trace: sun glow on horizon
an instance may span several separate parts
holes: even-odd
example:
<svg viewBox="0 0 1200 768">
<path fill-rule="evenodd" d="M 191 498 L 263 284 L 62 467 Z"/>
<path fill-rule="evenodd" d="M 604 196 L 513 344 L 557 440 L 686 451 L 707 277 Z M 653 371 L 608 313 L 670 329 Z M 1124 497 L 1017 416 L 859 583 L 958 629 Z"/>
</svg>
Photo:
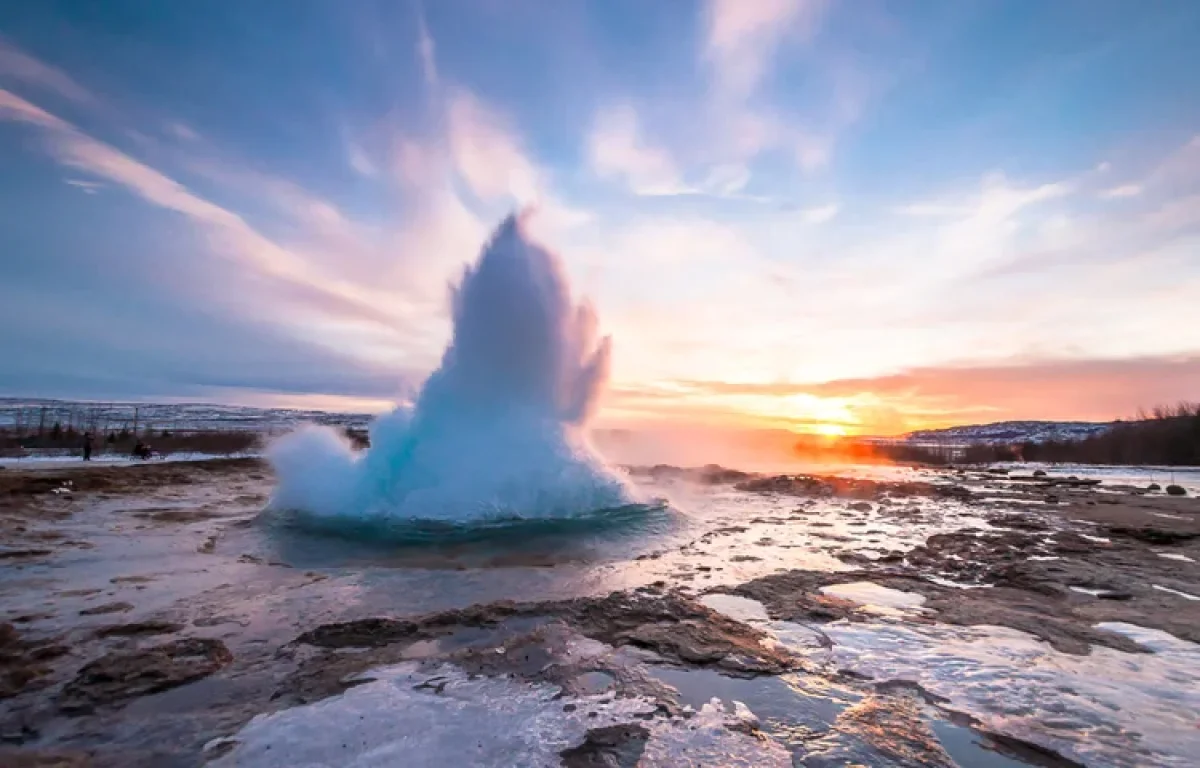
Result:
<svg viewBox="0 0 1200 768">
<path fill-rule="evenodd" d="M 846 425 L 833 423 L 825 423 L 812 426 L 809 431 L 813 434 L 825 437 L 844 437 L 849 434 L 849 430 Z"/>
</svg>

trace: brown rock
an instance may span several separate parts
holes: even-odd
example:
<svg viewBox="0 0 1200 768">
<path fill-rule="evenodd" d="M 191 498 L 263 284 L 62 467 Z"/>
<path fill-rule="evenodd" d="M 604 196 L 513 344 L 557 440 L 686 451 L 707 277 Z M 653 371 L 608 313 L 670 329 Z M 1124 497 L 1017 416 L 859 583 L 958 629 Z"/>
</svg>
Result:
<svg viewBox="0 0 1200 768">
<path fill-rule="evenodd" d="M 110 625 L 98 629 L 95 634 L 99 638 L 116 637 L 127 637 L 174 633 L 183 629 L 183 624 L 161 621 L 145 621 L 126 624 Z"/>
<path fill-rule="evenodd" d="M 232 661 L 232 655 L 222 642 L 208 638 L 184 638 L 142 650 L 112 652 L 84 666 L 72 681 L 66 684 L 59 699 L 60 709 L 69 714 L 84 714 L 99 706 L 120 704 L 129 699 L 166 690 L 209 676 Z"/>
<path fill-rule="evenodd" d="M 133 609 L 133 605 L 126 602 L 113 602 L 81 610 L 79 613 L 84 616 L 99 615 L 112 613 L 125 612 Z"/>
<path fill-rule="evenodd" d="M 93 763 L 86 753 L 71 751 L 45 750 L 0 749 L 0 764 L 6 768 L 87 768 Z"/>
<path fill-rule="evenodd" d="M 634 768 L 639 762 L 649 737 L 649 732 L 645 727 L 638 724 L 629 723 L 588 730 L 583 743 L 560 752 L 562 768 Z"/>
</svg>

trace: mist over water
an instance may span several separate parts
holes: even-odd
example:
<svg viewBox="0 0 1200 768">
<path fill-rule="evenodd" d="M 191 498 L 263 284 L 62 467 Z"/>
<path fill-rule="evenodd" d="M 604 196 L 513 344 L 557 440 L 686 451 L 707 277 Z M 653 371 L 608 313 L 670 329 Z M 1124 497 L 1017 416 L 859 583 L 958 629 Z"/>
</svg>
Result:
<svg viewBox="0 0 1200 768">
<path fill-rule="evenodd" d="M 313 523 L 352 526 L 420 520 L 458 524 L 510 519 L 542 520 L 577 517 L 630 504 L 630 491 L 589 446 L 585 428 L 609 375 L 610 339 L 598 338 L 596 318 L 589 305 L 575 303 L 556 255 L 528 238 L 524 214 L 504 220 L 452 293 L 453 336 L 439 367 L 425 382 L 414 404 L 379 417 L 370 428 L 371 449 L 356 453 L 345 438 L 333 429 L 309 426 L 280 439 L 270 447 L 269 458 L 280 480 L 271 506 L 303 513 Z"/>
</svg>

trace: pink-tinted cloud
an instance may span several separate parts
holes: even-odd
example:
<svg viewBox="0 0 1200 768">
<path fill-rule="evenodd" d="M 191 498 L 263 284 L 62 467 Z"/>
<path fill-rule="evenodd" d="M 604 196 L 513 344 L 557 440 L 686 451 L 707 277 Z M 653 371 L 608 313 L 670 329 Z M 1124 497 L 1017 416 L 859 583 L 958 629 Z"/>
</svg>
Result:
<svg viewBox="0 0 1200 768">
<path fill-rule="evenodd" d="M 631 106 L 624 105 L 604 109 L 597 117 L 588 140 L 587 152 L 592 169 L 600 178 L 618 178 L 624 181 L 635 194 L 650 196 L 688 194 L 694 191 L 683 184 L 678 170 L 669 153 L 662 149 L 649 145 L 642 136 L 637 113 Z"/>
<path fill-rule="evenodd" d="M 94 96 L 63 72 L 36 59 L 7 42 L 4 38 L 0 36 L 0 77 L 9 78 L 33 87 L 48 91 L 82 106 L 98 106 Z"/>
<path fill-rule="evenodd" d="M 1135 184 L 1126 184 L 1104 190 L 1099 193 L 1100 197 L 1106 199 L 1116 199 L 1136 197 L 1142 194 L 1142 186 Z"/>
<path fill-rule="evenodd" d="M 757 88 L 775 51 L 787 34 L 795 33 L 802 37 L 810 36 L 814 32 L 827 4 L 822 0 L 712 0 L 708 7 L 707 30 L 707 54 L 714 69 L 717 87 L 732 97 L 745 98 Z"/>
<path fill-rule="evenodd" d="M 531 202 L 537 199 L 540 186 L 539 173 L 525 154 L 503 116 L 490 109 L 472 94 L 464 90 L 456 90 L 450 97 L 446 114 L 449 145 L 456 168 L 475 194 L 487 201 L 510 199 L 520 202 Z"/>
<path fill-rule="evenodd" d="M 58 131 L 66 131 L 71 129 L 70 124 L 54 116 L 33 104 L 6 90 L 0 89 L 0 119 L 25 123 Z"/>
</svg>

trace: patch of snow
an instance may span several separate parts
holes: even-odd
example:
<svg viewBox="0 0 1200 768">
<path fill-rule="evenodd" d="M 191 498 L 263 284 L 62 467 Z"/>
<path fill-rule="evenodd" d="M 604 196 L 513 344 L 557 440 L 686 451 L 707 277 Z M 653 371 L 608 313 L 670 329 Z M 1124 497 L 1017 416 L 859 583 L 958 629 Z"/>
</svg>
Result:
<svg viewBox="0 0 1200 768">
<path fill-rule="evenodd" d="M 1194 559 L 1186 555 L 1178 553 L 1163 553 L 1156 553 L 1159 557 L 1184 562 L 1196 562 Z"/>
<path fill-rule="evenodd" d="M 1176 595 L 1192 601 L 1200 601 L 1200 596 L 1196 596 L 1188 593 L 1155 584 L 1151 588 L 1160 591 Z"/>
<path fill-rule="evenodd" d="M 990 588 L 994 585 L 984 584 L 972 584 L 955 581 L 941 576 L 927 574 L 923 578 L 932 583 L 953 588 L 962 589 L 983 589 Z"/>
<path fill-rule="evenodd" d="M 1111 543 L 1111 539 L 1104 537 L 1097 536 L 1086 534 L 1080 533 L 1080 537 L 1094 542 L 1101 543 Z"/>
<path fill-rule="evenodd" d="M 1087 587 L 1070 586 L 1069 589 L 1075 592 L 1092 596 L 1099 597 L 1111 594 L 1111 590 L 1085 588 Z"/>
</svg>

